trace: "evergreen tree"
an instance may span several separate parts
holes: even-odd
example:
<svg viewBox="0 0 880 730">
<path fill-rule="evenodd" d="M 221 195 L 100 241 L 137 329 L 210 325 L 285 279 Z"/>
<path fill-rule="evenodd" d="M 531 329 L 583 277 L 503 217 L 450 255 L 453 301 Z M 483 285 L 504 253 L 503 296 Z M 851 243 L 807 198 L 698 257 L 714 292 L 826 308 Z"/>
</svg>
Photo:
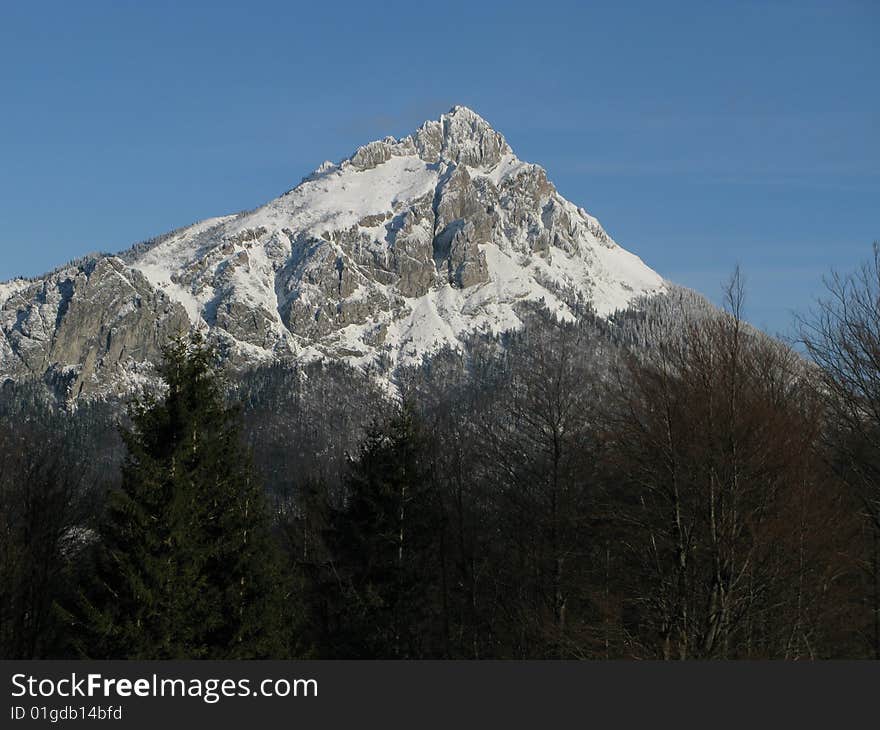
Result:
<svg viewBox="0 0 880 730">
<path fill-rule="evenodd" d="M 166 387 L 163 399 L 146 396 L 131 406 L 132 429 L 122 433 L 128 451 L 121 486 L 110 494 L 107 514 L 101 525 L 96 571 L 98 579 L 84 598 L 87 633 L 84 654 L 97 657 L 156 658 L 224 658 L 279 657 L 285 653 L 282 591 L 278 556 L 262 491 L 253 478 L 249 454 L 241 444 L 237 412 L 224 404 L 221 382 L 213 366 L 214 354 L 197 335 L 189 340 L 177 339 L 166 347 L 160 373 Z"/>
<path fill-rule="evenodd" d="M 419 658 L 437 653 L 439 613 L 437 605 L 438 569 L 442 559 L 442 511 L 433 489 L 427 440 L 410 408 L 404 405 L 385 428 L 374 428 L 368 436 L 357 459 L 352 462 L 347 482 L 346 504 L 334 515 L 329 542 L 335 561 L 334 568 L 342 583 L 338 630 L 332 638 L 331 652 L 340 656 L 368 658 Z"/>
</svg>

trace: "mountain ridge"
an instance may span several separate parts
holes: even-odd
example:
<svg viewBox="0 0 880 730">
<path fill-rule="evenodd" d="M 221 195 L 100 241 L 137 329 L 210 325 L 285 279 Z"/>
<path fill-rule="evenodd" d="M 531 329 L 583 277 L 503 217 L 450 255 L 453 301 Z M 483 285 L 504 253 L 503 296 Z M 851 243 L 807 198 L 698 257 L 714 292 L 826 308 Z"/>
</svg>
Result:
<svg viewBox="0 0 880 730">
<path fill-rule="evenodd" d="M 32 281 L 14 280 L 0 285 L 0 377 L 16 379 L 30 375 L 59 382 L 75 397 L 116 387 L 130 387 L 147 374 L 165 337 L 191 327 L 206 330 L 234 364 L 244 365 L 282 358 L 344 360 L 356 366 L 378 366 L 388 373 L 474 331 L 496 333 L 522 326 L 516 310 L 525 302 L 541 302 L 560 317 L 571 318 L 586 307 L 605 317 L 638 299 L 665 291 L 669 284 L 634 255 L 618 246 L 595 218 L 560 195 L 540 166 L 519 160 L 502 135 L 468 107 L 457 106 L 436 120 L 427 121 L 409 136 L 371 141 L 339 163 L 325 162 L 298 185 L 257 209 L 200 221 L 112 255 L 99 255 Z"/>
</svg>

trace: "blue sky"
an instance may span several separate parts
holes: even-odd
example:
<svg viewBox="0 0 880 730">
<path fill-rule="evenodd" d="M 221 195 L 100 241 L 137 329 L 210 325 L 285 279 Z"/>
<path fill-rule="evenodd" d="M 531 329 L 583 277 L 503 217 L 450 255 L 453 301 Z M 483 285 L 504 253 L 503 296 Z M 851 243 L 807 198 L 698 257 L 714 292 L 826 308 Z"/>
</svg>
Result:
<svg viewBox="0 0 880 730">
<path fill-rule="evenodd" d="M 850 269 L 866 256 L 880 232 L 880 64 L 877 52 L 880 4 L 872 0 L 717 2 L 386 2 L 90 2 L 3 2 L 0 6 L 0 279 L 37 274 L 92 250 L 112 251 L 195 220 L 257 206 L 294 185 L 324 159 L 340 160 L 364 142 L 390 134 L 400 136 L 459 102 L 475 109 L 504 134 L 520 158 L 542 164 L 564 196 L 596 215 L 615 238 L 662 274 L 714 297 L 737 261 L 747 274 L 749 319 L 776 332 L 790 331 L 791 313 L 808 307 L 829 267 Z"/>
</svg>

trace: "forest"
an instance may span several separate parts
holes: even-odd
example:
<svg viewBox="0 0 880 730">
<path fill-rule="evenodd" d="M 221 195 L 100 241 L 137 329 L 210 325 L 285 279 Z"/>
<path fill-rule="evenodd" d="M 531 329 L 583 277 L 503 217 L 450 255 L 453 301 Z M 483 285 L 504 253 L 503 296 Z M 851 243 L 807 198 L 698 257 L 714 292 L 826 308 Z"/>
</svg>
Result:
<svg viewBox="0 0 880 730">
<path fill-rule="evenodd" d="M 799 323 L 799 342 L 785 344 L 744 322 L 744 279 L 731 276 L 721 310 L 680 289 L 604 319 L 585 309 L 575 321 L 562 321 L 538 306 L 522 310 L 523 329 L 498 336 L 474 335 L 463 350 L 446 349 L 397 375 L 393 392 L 369 373 L 334 363 L 278 363 L 245 373 L 225 372 L 214 349 L 196 335 L 168 342 L 156 387 L 117 401 L 54 403 L 41 383 L 7 382 L 0 390 L 0 654 L 3 658 L 638 659 L 775 659 L 880 658 L 880 252 L 853 274 L 828 276 L 825 294 Z"/>
</svg>

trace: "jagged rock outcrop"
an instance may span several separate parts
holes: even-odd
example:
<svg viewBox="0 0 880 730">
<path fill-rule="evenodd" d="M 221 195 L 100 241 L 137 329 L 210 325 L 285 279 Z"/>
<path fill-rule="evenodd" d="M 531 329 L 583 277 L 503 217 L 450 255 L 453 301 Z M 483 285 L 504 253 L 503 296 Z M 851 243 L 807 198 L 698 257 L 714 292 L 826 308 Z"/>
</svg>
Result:
<svg viewBox="0 0 880 730">
<path fill-rule="evenodd" d="M 138 245 L 116 257 L 97 257 L 65 267 L 36 281 L 0 283 L 0 378 L 45 377 L 74 397 L 129 387 L 147 375 L 164 339 L 188 327 L 204 328 L 220 344 L 234 367 L 274 358 L 344 358 L 355 364 L 412 362 L 439 345 L 455 343 L 471 331 L 517 328 L 519 303 L 538 300 L 565 318 L 586 302 L 602 315 L 665 289 L 663 279 L 614 242 L 595 219 L 560 196 L 541 167 L 518 160 L 502 135 L 469 108 L 457 107 L 402 139 L 386 138 L 363 146 L 342 163 L 324 163 L 297 187 L 254 211 L 208 220 Z"/>
<path fill-rule="evenodd" d="M 182 306 L 151 285 L 141 273 L 128 267 L 119 258 L 108 257 L 87 261 L 61 270 L 18 291 L 5 301 L 0 309 L 0 323 L 6 348 L 0 358 L 0 366 L 7 377 L 41 376 L 46 378 L 71 397 L 100 393 L 122 381 L 130 382 L 151 371 L 150 365 L 159 359 L 162 344 L 174 335 L 187 332 L 191 322 Z"/>
</svg>

